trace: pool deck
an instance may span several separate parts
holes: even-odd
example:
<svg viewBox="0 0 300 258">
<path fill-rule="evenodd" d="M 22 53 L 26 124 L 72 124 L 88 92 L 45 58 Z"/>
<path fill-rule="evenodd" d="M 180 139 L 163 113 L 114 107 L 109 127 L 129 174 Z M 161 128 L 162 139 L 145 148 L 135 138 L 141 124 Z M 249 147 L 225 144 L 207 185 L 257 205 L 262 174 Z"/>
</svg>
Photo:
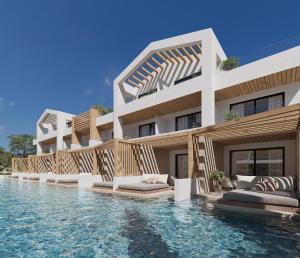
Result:
<svg viewBox="0 0 300 258">
<path fill-rule="evenodd" d="M 241 212 L 253 214 L 270 215 L 286 218 L 295 219 L 300 220 L 300 208 L 286 207 L 282 206 L 270 205 L 262 205 L 253 203 L 226 201 L 222 199 L 223 195 L 223 192 L 219 193 L 214 192 L 204 195 L 199 195 L 204 198 L 205 198 L 210 208 L 224 210 L 236 212 Z"/>
</svg>

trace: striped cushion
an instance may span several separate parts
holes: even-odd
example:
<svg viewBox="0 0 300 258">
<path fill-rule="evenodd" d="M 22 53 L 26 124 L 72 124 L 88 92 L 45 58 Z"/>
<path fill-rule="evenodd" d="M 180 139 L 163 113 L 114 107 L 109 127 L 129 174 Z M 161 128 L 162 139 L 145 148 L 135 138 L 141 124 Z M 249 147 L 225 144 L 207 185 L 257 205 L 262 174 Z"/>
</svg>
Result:
<svg viewBox="0 0 300 258">
<path fill-rule="evenodd" d="M 278 177 L 264 176 L 263 179 L 269 181 L 274 180 L 272 181 L 276 181 L 276 189 L 277 191 L 281 191 L 294 192 L 295 190 L 294 184 L 295 178 L 291 176 L 283 177 Z"/>
<path fill-rule="evenodd" d="M 268 180 L 270 181 L 266 181 L 266 187 L 267 189 L 266 190 L 271 192 L 275 192 L 276 190 L 276 181 L 272 180 Z"/>
<path fill-rule="evenodd" d="M 267 189 L 267 181 L 259 181 L 259 182 L 254 185 L 256 186 L 254 186 L 257 191 L 266 191 Z"/>
</svg>

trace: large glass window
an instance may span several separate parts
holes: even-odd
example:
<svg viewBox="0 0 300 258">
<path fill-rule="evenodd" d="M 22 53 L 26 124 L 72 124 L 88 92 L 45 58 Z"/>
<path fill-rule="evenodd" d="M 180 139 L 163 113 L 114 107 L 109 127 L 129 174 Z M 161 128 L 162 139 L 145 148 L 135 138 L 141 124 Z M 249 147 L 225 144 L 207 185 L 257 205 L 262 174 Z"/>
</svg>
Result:
<svg viewBox="0 0 300 258">
<path fill-rule="evenodd" d="M 233 104 L 230 105 L 230 110 L 235 113 L 236 113 L 241 117 L 255 114 L 282 107 L 284 106 L 284 93 L 280 93 L 278 94 L 272 95 L 248 101 L 241 102 Z"/>
<path fill-rule="evenodd" d="M 187 129 L 195 128 L 197 127 L 201 127 L 201 112 L 196 112 L 198 113 L 194 113 L 178 117 L 176 117 L 176 119 L 175 123 L 176 123 L 175 127 L 176 131 Z"/>
<path fill-rule="evenodd" d="M 271 176 L 284 176 L 284 148 L 271 148 L 269 149 L 255 149 L 245 150 L 231 151 L 230 156 L 230 161 L 231 167 L 230 172 L 231 176 L 241 175 L 254 176 L 252 175 Z"/>
<path fill-rule="evenodd" d="M 143 137 L 153 135 L 155 135 L 155 123 L 151 123 L 147 124 L 139 126 L 139 137 Z"/>
</svg>

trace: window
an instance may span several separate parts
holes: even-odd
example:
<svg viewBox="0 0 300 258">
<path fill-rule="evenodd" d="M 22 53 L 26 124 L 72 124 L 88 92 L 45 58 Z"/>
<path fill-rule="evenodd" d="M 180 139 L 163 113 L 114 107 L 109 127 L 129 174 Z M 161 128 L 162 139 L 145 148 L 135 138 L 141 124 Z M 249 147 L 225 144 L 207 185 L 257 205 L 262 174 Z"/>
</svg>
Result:
<svg viewBox="0 0 300 258">
<path fill-rule="evenodd" d="M 72 125 L 72 121 L 68 120 L 67 119 L 66 126 L 68 128 L 70 128 Z"/>
<path fill-rule="evenodd" d="M 151 123 L 147 124 L 139 126 L 139 137 L 143 137 L 153 135 L 155 135 L 155 123 Z"/>
<path fill-rule="evenodd" d="M 194 113 L 178 117 L 176 117 L 175 122 L 175 129 L 176 131 L 188 129 L 199 127 L 201 127 L 201 112 L 197 112 L 195 113 Z"/>
<path fill-rule="evenodd" d="M 284 176 L 284 148 L 271 148 L 267 149 L 254 149 L 246 150 L 230 151 L 230 176 L 243 175 L 252 176 L 256 175 L 265 176 Z"/>
<path fill-rule="evenodd" d="M 280 93 L 278 94 L 272 95 L 247 101 L 237 103 L 233 104 L 230 105 L 230 111 L 231 111 L 238 114 L 238 115 L 242 117 L 251 115 L 263 112 L 277 108 L 283 107 L 284 105 L 284 93 Z"/>
</svg>

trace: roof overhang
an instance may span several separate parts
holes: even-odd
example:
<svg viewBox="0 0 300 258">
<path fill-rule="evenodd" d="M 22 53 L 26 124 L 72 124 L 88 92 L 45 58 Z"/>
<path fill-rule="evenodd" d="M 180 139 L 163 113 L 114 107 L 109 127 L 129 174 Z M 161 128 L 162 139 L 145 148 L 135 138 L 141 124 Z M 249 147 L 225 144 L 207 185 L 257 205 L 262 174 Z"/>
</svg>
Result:
<svg viewBox="0 0 300 258">
<path fill-rule="evenodd" d="M 222 72 L 217 75 L 216 101 L 219 101 L 234 97 L 240 96 L 267 89 L 289 84 L 293 82 L 300 81 L 300 46 L 293 48 L 279 53 L 229 71 Z"/>
<path fill-rule="evenodd" d="M 300 111 L 300 104 L 297 104 L 285 107 L 242 118 L 235 120 L 229 121 L 216 125 L 198 129 L 193 129 L 180 132 L 169 133 L 157 136 L 153 136 L 135 139 L 130 140 L 136 143 L 152 145 L 154 147 L 167 147 L 186 144 L 188 143 L 188 136 L 191 134 L 201 136 L 206 136 L 210 138 L 215 142 L 226 144 L 248 143 L 252 142 L 294 139 L 299 125 Z"/>
<path fill-rule="evenodd" d="M 156 116 L 162 116 L 168 114 L 173 113 L 192 108 L 196 107 L 201 106 L 201 92 L 197 92 L 188 95 L 155 105 L 121 116 L 123 120 L 124 125 L 140 121 L 146 120 L 152 118 Z"/>
</svg>

